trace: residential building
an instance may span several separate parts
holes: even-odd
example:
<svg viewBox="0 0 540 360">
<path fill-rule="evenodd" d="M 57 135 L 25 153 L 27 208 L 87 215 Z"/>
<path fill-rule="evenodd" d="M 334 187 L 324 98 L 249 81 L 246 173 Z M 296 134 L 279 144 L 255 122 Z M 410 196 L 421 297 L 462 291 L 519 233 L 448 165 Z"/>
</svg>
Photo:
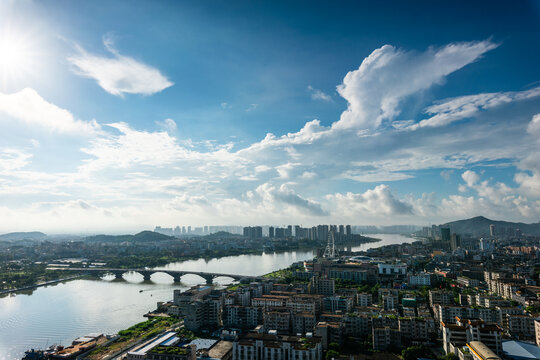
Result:
<svg viewBox="0 0 540 360">
<path fill-rule="evenodd" d="M 296 360 L 300 359 L 307 360 L 322 360 L 322 347 L 321 338 L 312 336 L 308 337 L 284 336 L 273 334 L 248 333 L 233 343 L 233 351 L 232 360 L 263 360 L 267 359 L 292 360 Z"/>
<path fill-rule="evenodd" d="M 358 293 L 357 296 L 357 305 L 361 307 L 366 307 L 371 306 L 373 302 L 372 299 L 372 294 L 370 293 Z"/>
<path fill-rule="evenodd" d="M 392 328 L 387 326 L 383 327 L 373 327 L 372 332 L 373 349 L 379 351 L 384 351 L 390 349 L 390 348 L 397 349 L 401 348 L 401 334 L 399 329 Z"/>
<path fill-rule="evenodd" d="M 487 346 L 483 343 L 479 341 L 472 341 L 466 344 L 469 349 L 473 360 L 499 360 L 502 359 Z"/>
</svg>

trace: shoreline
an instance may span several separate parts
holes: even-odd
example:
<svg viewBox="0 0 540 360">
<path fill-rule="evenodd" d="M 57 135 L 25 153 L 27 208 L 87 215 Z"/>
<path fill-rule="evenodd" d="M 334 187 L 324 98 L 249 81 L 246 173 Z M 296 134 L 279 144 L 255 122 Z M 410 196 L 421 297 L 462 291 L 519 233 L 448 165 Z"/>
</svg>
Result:
<svg viewBox="0 0 540 360">
<path fill-rule="evenodd" d="M 0 291 L 0 297 L 4 296 L 2 295 L 7 295 L 11 293 L 27 290 L 33 289 L 49 285 L 57 284 L 57 283 L 70 281 L 76 279 L 83 277 L 85 275 L 77 275 L 71 277 L 60 279 L 51 280 L 46 282 L 37 284 L 29 285 L 27 286 L 14 289 Z"/>
</svg>

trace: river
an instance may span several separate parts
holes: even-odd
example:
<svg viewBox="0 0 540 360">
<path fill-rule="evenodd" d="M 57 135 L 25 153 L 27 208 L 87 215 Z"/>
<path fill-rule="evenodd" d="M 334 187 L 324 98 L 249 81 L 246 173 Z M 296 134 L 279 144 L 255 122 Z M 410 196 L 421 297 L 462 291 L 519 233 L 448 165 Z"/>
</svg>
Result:
<svg viewBox="0 0 540 360">
<path fill-rule="evenodd" d="M 145 319 L 142 315 L 155 308 L 157 302 L 172 300 L 172 289 L 185 289 L 203 281 L 200 277 L 193 275 L 184 275 L 181 284 L 174 284 L 167 274 L 157 273 L 152 276 L 152 280 L 144 282 L 140 274 L 126 274 L 123 280 L 97 280 L 80 279 L 10 295 L 0 298 L 0 360 L 20 359 L 28 348 L 42 348 L 53 343 L 67 345 L 75 338 L 93 332 L 106 333 L 115 333 Z M 313 251 L 291 251 L 279 253 L 264 253 L 260 255 L 240 255 L 208 260 L 201 259 L 172 263 L 155 269 L 171 269 L 249 275 L 262 275 L 288 266 L 294 262 L 313 258 Z M 410 242 L 414 239 L 398 235 L 384 234 L 368 235 L 379 238 L 383 241 L 353 247 L 354 251 L 365 250 L 375 247 L 405 242 Z M 216 283 L 226 284 L 232 280 L 225 278 L 217 278 Z"/>
</svg>

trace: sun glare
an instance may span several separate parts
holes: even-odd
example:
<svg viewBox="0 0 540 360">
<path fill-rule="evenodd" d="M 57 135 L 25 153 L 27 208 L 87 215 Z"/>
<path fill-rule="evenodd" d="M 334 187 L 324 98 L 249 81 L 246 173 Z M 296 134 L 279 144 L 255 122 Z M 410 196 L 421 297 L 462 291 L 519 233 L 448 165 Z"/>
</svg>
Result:
<svg viewBox="0 0 540 360">
<path fill-rule="evenodd" d="M 14 38 L 9 38 L 5 37 L 0 40 L 0 54 L 3 54 L 0 58 L 0 62 L 3 68 L 8 69 L 15 69 L 20 64 L 24 61 L 25 50 L 24 45 L 19 42 Z"/>
<path fill-rule="evenodd" d="M 9 82 L 15 81 L 20 79 L 29 73 L 32 69 L 33 53 L 30 41 L 26 37 L 7 31 L 0 32 L 0 80 L 5 86 Z"/>
</svg>

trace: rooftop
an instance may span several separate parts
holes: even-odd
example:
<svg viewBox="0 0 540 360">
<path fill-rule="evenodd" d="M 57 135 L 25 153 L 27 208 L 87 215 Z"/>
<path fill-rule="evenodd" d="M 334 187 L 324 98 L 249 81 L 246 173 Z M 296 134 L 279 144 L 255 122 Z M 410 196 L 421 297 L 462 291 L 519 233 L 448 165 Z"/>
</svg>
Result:
<svg viewBox="0 0 540 360">
<path fill-rule="evenodd" d="M 489 348 L 483 343 L 478 341 L 471 341 L 471 342 L 467 344 L 467 347 L 474 353 L 479 357 L 484 360 L 498 360 L 502 359 L 498 356 Z"/>
<path fill-rule="evenodd" d="M 527 359 L 540 359 L 540 348 L 534 344 L 520 341 L 506 341 L 502 343 L 503 350 L 506 356 L 512 359 L 526 360 Z"/>
<path fill-rule="evenodd" d="M 166 342 L 171 338 L 177 334 L 173 331 L 169 331 L 163 335 L 156 338 L 152 341 L 143 346 L 135 351 L 129 352 L 129 354 L 138 355 L 144 355 L 152 349 L 157 346 Z"/>
</svg>

